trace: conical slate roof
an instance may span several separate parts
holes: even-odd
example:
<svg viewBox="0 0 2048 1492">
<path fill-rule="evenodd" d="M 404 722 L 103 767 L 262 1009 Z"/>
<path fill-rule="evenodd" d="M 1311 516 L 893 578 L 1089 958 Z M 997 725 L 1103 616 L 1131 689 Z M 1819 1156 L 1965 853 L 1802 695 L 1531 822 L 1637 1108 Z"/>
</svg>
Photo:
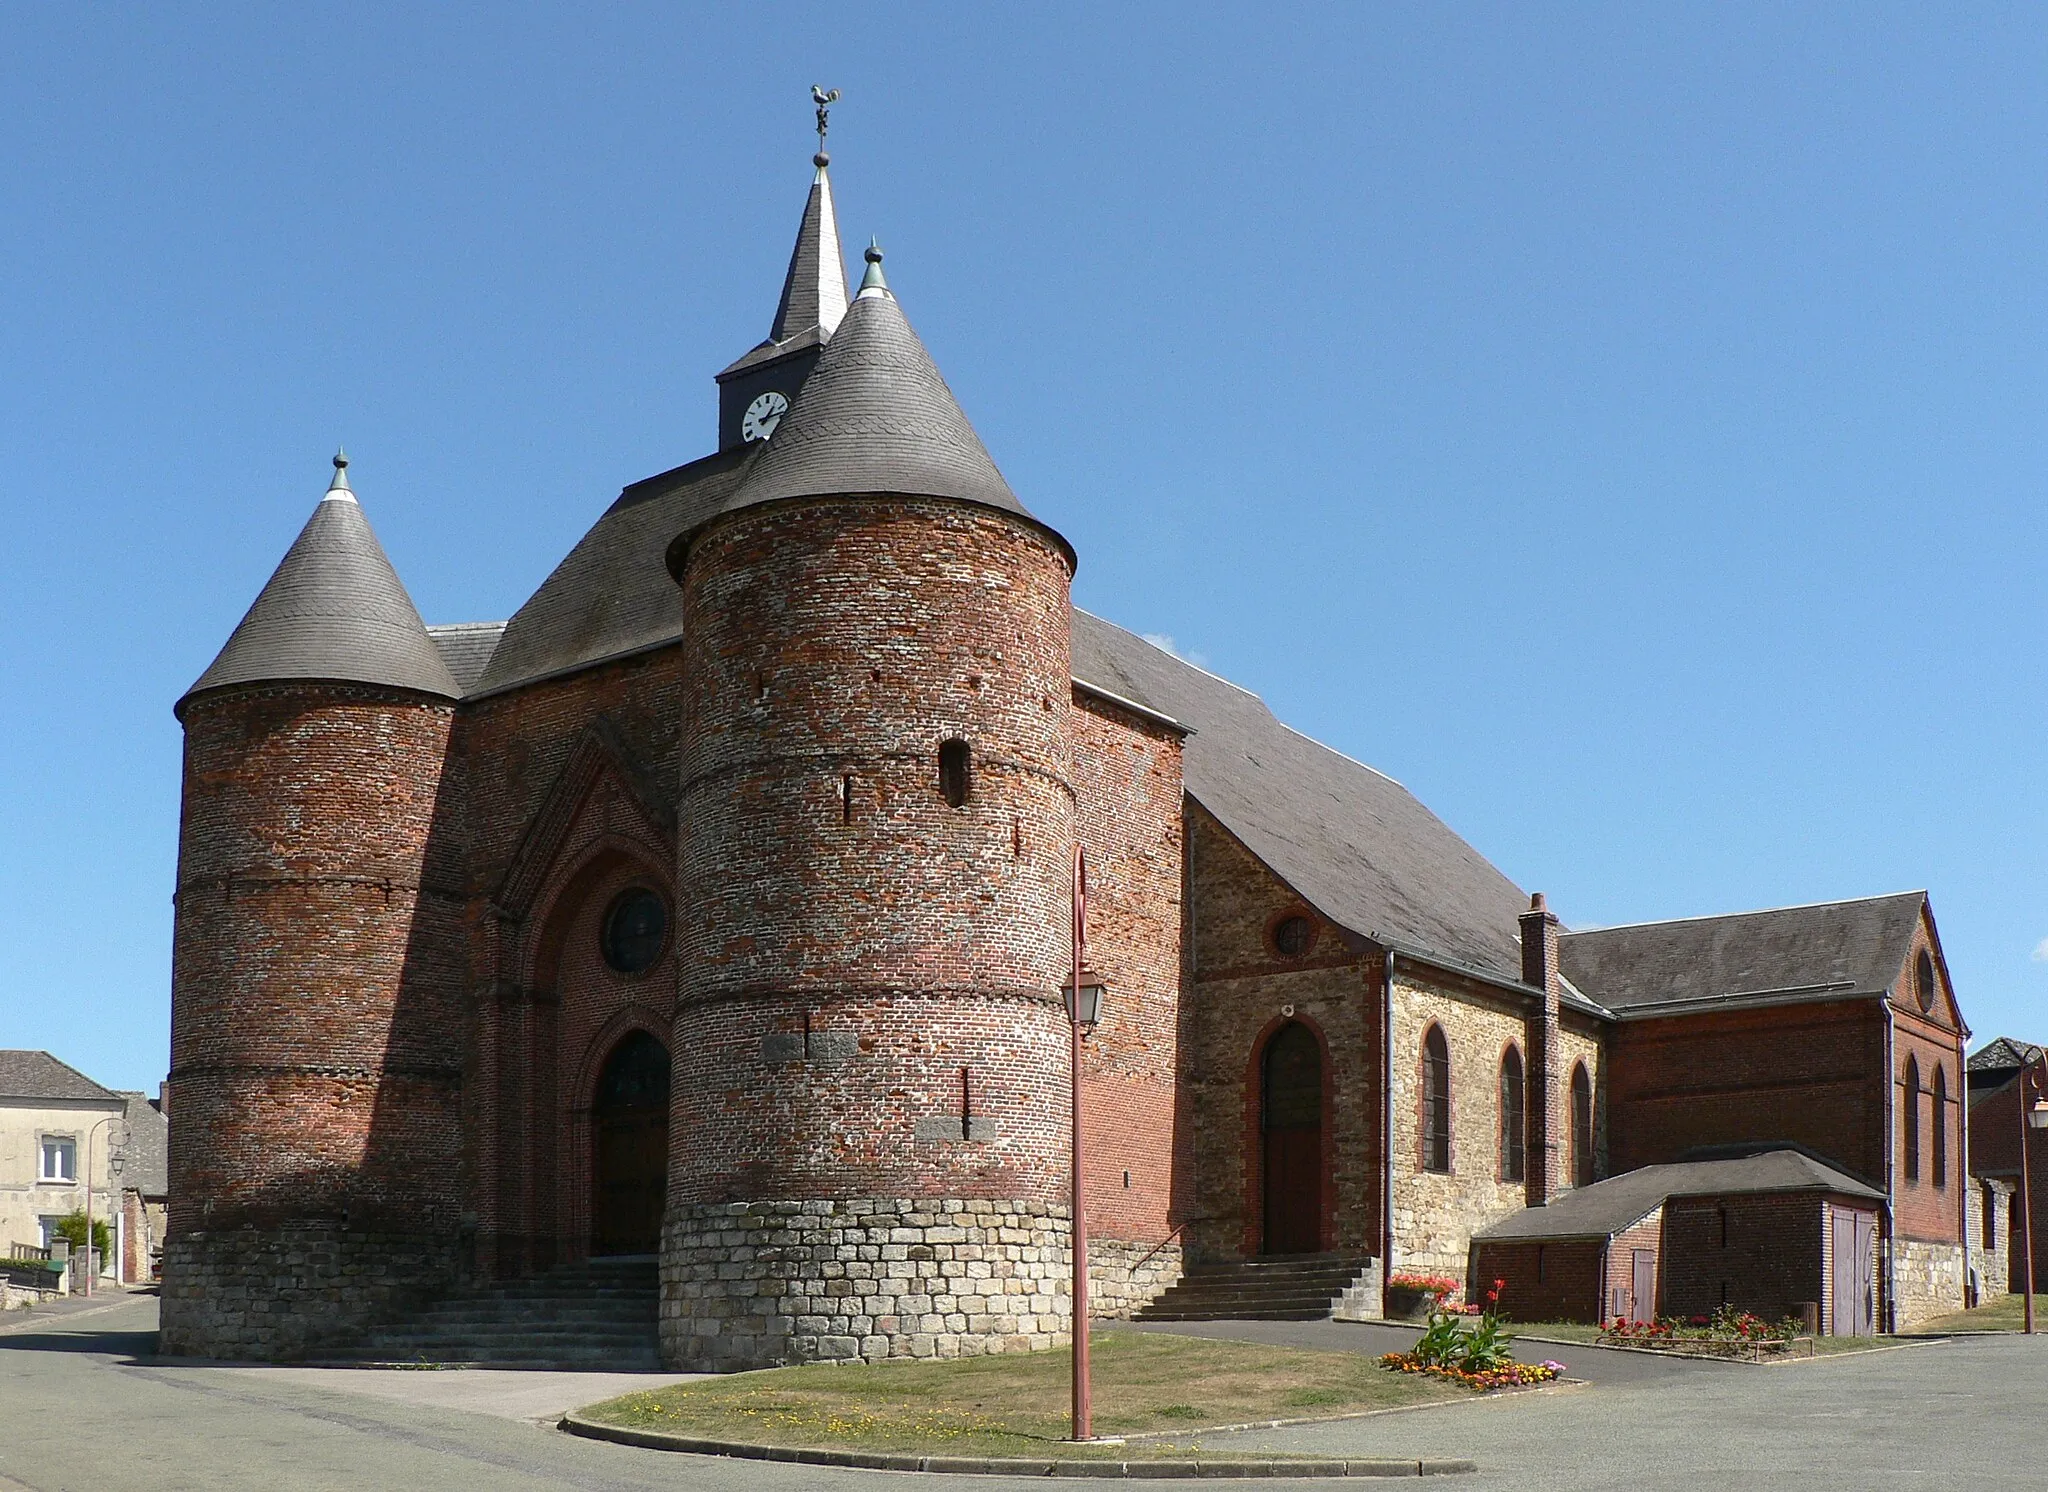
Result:
<svg viewBox="0 0 2048 1492">
<path fill-rule="evenodd" d="M 229 685 L 297 679 L 316 679 L 383 684 L 456 699 L 462 693 L 362 512 L 345 476 L 346 457 L 336 456 L 333 484 L 216 659 L 179 702 L 179 709 L 197 692 Z"/>
<path fill-rule="evenodd" d="M 880 252 L 870 249 L 868 278 L 766 449 L 720 511 L 726 512 L 793 497 L 877 493 L 957 499 L 1031 518 L 997 468 L 879 273 Z"/>
</svg>

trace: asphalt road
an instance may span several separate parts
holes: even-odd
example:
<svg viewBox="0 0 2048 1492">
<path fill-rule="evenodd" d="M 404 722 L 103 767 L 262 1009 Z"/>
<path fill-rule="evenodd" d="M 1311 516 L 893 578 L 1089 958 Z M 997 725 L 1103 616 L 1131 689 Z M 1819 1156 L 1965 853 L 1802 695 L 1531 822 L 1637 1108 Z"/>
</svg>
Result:
<svg viewBox="0 0 2048 1492">
<path fill-rule="evenodd" d="M 0 1332 L 0 1489 L 75 1492 L 323 1492 L 327 1489 L 394 1488 L 451 1492 L 692 1488 L 694 1492 L 854 1491 L 902 1476 L 653 1453 L 566 1437 L 532 1417 L 616 1391 L 619 1375 L 404 1373 L 377 1375 L 371 1393 L 361 1372 L 150 1365 L 156 1303 L 144 1297 L 81 1317 Z M 2048 1489 L 2048 1340 L 1997 1336 L 1766 1368 L 1711 1364 L 1645 1379 L 1437 1407 L 1311 1427 L 1205 1439 L 1207 1446 L 1361 1456 L 1473 1457 L 1483 1470 L 1445 1486 L 1494 1489 L 1786 1488 L 1802 1492 L 1861 1492 L 1871 1488 Z M 916 1477 L 914 1492 L 983 1492 L 1017 1483 L 985 1478 Z"/>
</svg>

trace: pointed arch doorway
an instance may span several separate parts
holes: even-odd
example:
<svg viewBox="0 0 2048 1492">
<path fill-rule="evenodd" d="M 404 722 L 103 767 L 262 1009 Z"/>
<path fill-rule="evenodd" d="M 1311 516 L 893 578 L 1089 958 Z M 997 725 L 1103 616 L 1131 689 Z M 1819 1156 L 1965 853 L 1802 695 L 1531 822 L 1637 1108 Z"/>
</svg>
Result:
<svg viewBox="0 0 2048 1492">
<path fill-rule="evenodd" d="M 1289 1021 L 1269 1039 L 1260 1064 L 1263 1215 L 1262 1253 L 1279 1255 L 1315 1253 L 1322 1250 L 1323 1151 L 1323 1064 L 1321 1043 L 1314 1031 L 1300 1021 Z"/>
<path fill-rule="evenodd" d="M 599 1078 L 592 1108 L 593 1163 L 592 1168 L 592 1256 L 651 1254 L 658 1250 L 667 1179 L 669 1054 L 664 1044 L 642 1030 L 624 1035 L 607 1058 Z"/>
</svg>

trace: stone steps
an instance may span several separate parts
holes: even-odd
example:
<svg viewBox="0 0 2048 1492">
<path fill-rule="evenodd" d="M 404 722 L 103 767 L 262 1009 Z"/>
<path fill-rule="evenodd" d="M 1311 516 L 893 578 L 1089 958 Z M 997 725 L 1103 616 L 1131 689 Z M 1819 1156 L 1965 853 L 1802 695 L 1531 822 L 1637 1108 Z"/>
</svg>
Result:
<svg viewBox="0 0 2048 1492">
<path fill-rule="evenodd" d="M 1134 1314 L 1137 1321 L 1268 1320 L 1310 1320 L 1331 1318 L 1346 1295 L 1374 1268 L 1375 1260 L 1358 1254 L 1328 1254 L 1235 1261 L 1227 1264 L 1198 1265 L 1189 1269 L 1179 1282 Z"/>
<path fill-rule="evenodd" d="M 647 1371 L 660 1369 L 657 1327 L 659 1290 L 657 1269 L 651 1259 L 571 1264 L 537 1277 L 476 1287 L 432 1303 L 405 1320 L 370 1329 L 322 1351 L 321 1360 L 334 1363 L 435 1363 L 520 1369 Z"/>
</svg>

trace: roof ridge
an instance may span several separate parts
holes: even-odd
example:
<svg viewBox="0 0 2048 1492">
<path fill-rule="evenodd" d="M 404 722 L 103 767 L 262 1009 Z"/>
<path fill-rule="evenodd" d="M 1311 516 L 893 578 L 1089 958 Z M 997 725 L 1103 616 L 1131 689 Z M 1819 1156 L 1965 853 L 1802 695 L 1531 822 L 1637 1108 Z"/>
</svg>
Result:
<svg viewBox="0 0 2048 1492">
<path fill-rule="evenodd" d="M 1566 930 L 1565 936 L 1579 936 L 1638 928 L 1723 920 L 1769 915 L 1777 913 L 1880 902 L 1910 896 L 1928 897 L 1927 891 L 1923 888 L 1861 897 L 1853 897 L 1713 914 L 1698 914 L 1681 917 L 1648 919 L 1632 922 L 1589 926 Z"/>
</svg>

